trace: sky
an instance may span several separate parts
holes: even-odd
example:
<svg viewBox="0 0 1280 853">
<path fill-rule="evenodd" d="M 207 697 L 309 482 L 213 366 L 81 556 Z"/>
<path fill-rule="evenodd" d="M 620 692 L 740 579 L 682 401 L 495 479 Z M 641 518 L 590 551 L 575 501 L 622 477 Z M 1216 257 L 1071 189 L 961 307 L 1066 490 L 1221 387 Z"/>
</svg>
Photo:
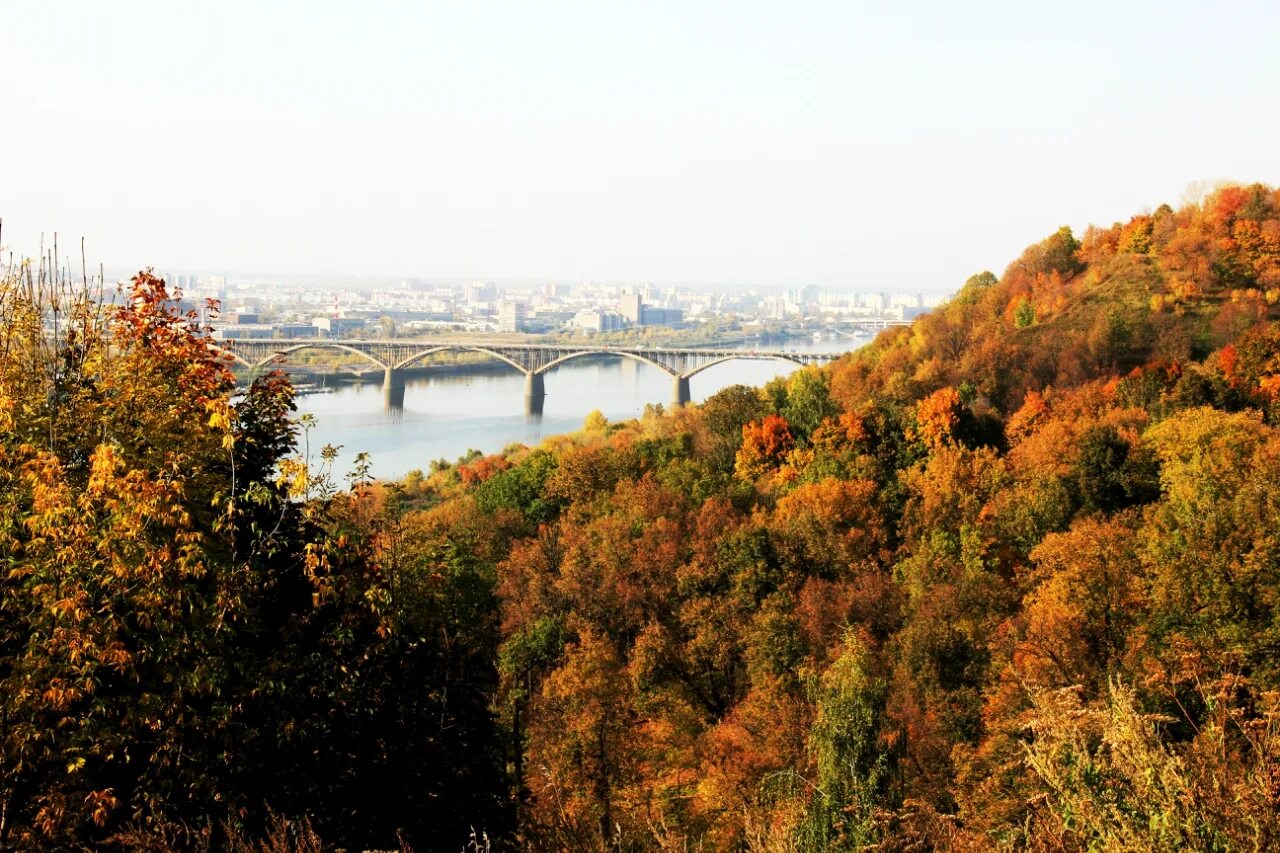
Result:
<svg viewBox="0 0 1280 853">
<path fill-rule="evenodd" d="M 947 291 L 983 268 L 1000 272 L 1024 247 L 1064 225 L 1109 224 L 1165 202 L 1177 205 L 1194 181 L 1280 182 L 1280 2 L 826 2 L 541 0 L 437 2 L 253 2 L 0 0 L 0 241 L 15 254 L 35 255 L 56 231 L 63 246 L 85 239 L 89 258 L 111 267 L 256 273 L 726 284 Z"/>
</svg>

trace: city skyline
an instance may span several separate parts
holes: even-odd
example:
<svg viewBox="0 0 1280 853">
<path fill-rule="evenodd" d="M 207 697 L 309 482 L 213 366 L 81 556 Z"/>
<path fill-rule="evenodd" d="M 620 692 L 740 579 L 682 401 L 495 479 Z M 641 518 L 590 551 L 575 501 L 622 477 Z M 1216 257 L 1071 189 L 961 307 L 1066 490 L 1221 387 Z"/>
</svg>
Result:
<svg viewBox="0 0 1280 853">
<path fill-rule="evenodd" d="M 1280 75 L 1280 59 L 1268 42 L 1280 23 L 1280 10 L 1263 3 L 1228 3 L 1209 17 L 1194 3 L 1075 4 L 1067 14 L 1006 3 L 879 8 L 830 2 L 721 4 L 470 3 L 388 8 L 361 17 L 334 3 L 114 4 L 16 2 L 7 6 L 0 64 L 14 128 L 5 140 L 4 242 L 18 254 L 35 254 L 41 234 L 88 242 L 90 259 L 128 270 L 145 266 L 454 279 L 613 280 L 792 286 L 808 283 L 946 291 L 984 268 L 997 272 L 1023 248 L 1067 223 L 1078 231 L 1181 199 L 1189 183 L 1222 179 L 1278 181 L 1272 148 L 1280 117 L 1268 107 Z"/>
<path fill-rule="evenodd" d="M 171 292 L 182 295 L 185 307 L 200 311 L 202 322 L 212 323 L 218 338 L 340 337 L 380 330 L 384 336 L 433 330 L 592 334 L 646 327 L 693 329 L 717 320 L 749 324 L 870 319 L 908 320 L 946 298 L 861 288 L 825 288 L 813 285 L 783 290 L 710 291 L 695 287 L 588 283 L 513 287 L 489 282 L 443 285 L 413 278 L 388 286 L 322 288 L 291 282 L 240 281 L 220 275 L 169 274 Z M 208 299 L 221 305 L 217 313 L 203 311 Z"/>
</svg>

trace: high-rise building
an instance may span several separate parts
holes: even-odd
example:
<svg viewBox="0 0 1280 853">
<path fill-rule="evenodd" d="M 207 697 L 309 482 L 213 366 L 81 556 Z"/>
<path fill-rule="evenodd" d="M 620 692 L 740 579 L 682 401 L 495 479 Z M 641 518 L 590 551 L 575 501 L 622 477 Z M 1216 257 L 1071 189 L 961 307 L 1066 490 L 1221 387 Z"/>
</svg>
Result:
<svg viewBox="0 0 1280 853">
<path fill-rule="evenodd" d="M 467 303 L 473 305 L 494 301 L 496 294 L 495 286 L 489 282 L 481 282 L 466 285 L 464 288 L 464 297 Z"/>
<path fill-rule="evenodd" d="M 819 298 L 821 290 L 817 285 L 812 284 L 808 284 L 795 289 L 789 294 L 790 301 L 799 306 L 804 307 L 816 302 Z"/>
<path fill-rule="evenodd" d="M 498 330 L 504 332 L 519 332 L 524 331 L 527 315 L 527 308 L 523 303 L 513 302 L 505 302 L 499 307 L 498 320 Z"/>
<path fill-rule="evenodd" d="M 622 294 L 619 305 L 619 311 L 628 322 L 634 325 L 640 325 L 642 321 L 644 308 L 641 294 L 633 291 Z"/>
</svg>

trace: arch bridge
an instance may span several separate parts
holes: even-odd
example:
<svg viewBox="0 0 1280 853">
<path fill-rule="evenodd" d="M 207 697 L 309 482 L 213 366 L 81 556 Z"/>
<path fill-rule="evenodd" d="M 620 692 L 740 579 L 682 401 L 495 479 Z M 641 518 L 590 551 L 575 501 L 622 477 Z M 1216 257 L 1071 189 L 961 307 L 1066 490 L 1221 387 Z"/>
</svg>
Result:
<svg viewBox="0 0 1280 853">
<path fill-rule="evenodd" d="M 482 354 L 507 364 L 525 375 L 526 411 L 540 415 L 545 394 L 544 374 L 560 365 L 577 358 L 608 356 L 628 359 L 655 367 L 671 376 L 673 383 L 672 405 L 681 406 L 691 400 L 689 379 L 716 364 L 732 360 L 781 360 L 803 365 L 826 363 L 839 357 L 839 353 L 810 353 L 769 350 L 732 350 L 649 347 L 612 347 L 470 341 L 436 342 L 388 340 L 331 340 L 318 339 L 228 339 L 215 342 L 216 347 L 229 355 L 237 363 L 252 370 L 259 370 L 288 360 L 290 355 L 308 350 L 335 350 L 355 355 L 384 370 L 384 393 L 389 406 L 403 405 L 404 370 L 422 359 L 442 352 L 470 352 Z"/>
</svg>

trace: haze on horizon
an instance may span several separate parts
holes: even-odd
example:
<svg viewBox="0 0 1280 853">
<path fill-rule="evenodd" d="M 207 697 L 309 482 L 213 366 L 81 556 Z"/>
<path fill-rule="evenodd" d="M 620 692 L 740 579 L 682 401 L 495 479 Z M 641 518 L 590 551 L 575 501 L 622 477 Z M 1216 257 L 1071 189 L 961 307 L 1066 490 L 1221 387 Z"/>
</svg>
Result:
<svg viewBox="0 0 1280 853">
<path fill-rule="evenodd" d="M 1280 6 L 1264 2 L 1191 3 L 978 4 L 493 2 L 379 4 L 372 14 L 332 2 L 112 3 L 16 0 L 0 17 L 0 75 L 7 127 L 0 143 L 0 206 L 4 244 L 18 254 L 34 254 L 42 234 L 87 241 L 89 256 L 112 267 L 502 279 L 611 280 L 950 289 L 981 268 L 1000 271 L 1022 248 L 1062 225 L 1108 224 L 1164 202 L 1177 204 L 1190 181 L 1225 179 L 1278 183 Z"/>
</svg>

